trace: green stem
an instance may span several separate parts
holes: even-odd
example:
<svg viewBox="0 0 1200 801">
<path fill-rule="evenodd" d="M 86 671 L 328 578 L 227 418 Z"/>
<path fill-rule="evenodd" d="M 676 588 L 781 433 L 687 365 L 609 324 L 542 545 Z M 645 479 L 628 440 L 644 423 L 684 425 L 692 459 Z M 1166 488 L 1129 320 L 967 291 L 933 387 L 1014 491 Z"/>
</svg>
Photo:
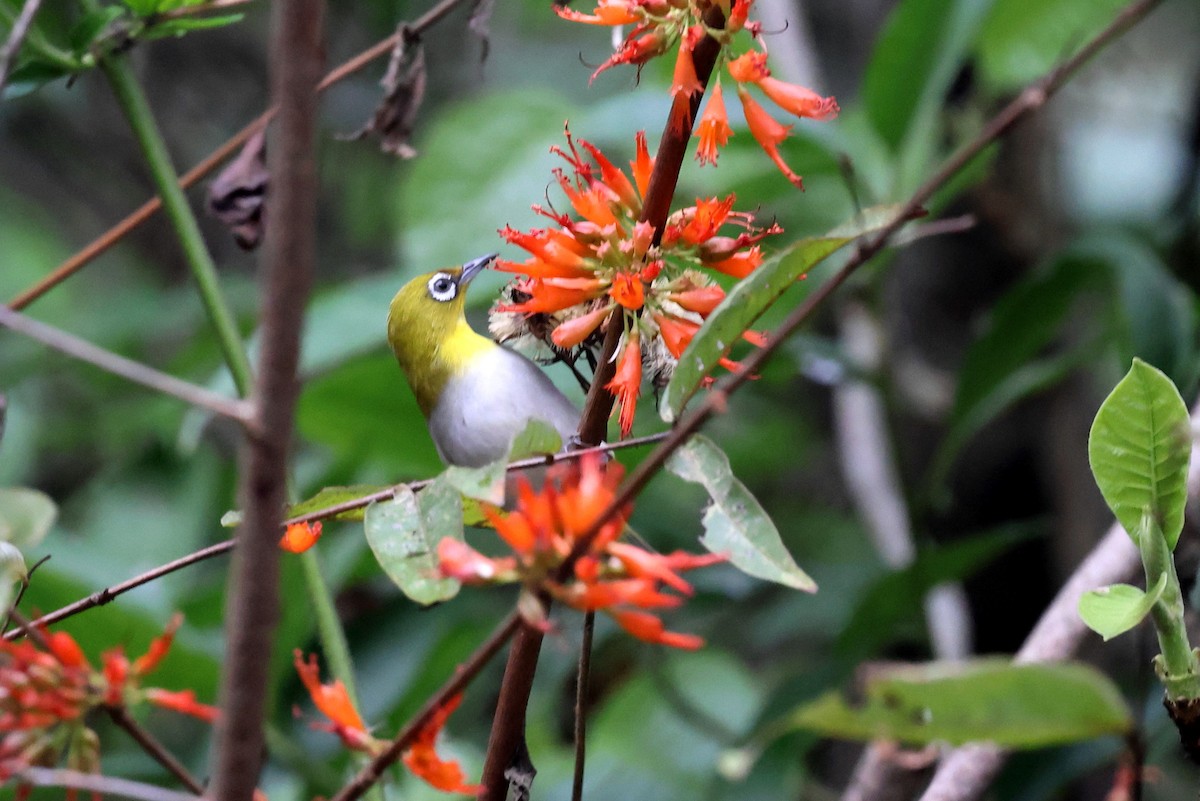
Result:
<svg viewBox="0 0 1200 801">
<path fill-rule="evenodd" d="M 252 371 L 234 318 L 221 293 L 216 268 L 205 244 L 195 217 L 178 183 L 178 176 L 145 96 L 123 55 L 111 54 L 100 59 L 100 65 L 111 85 L 141 147 L 166 212 L 180 242 L 186 260 L 198 285 L 202 300 L 216 333 L 224 358 L 240 396 L 248 397 L 252 384 Z"/>
<path fill-rule="evenodd" d="M 1173 558 L 1164 536 L 1157 525 L 1150 522 L 1143 525 L 1139 533 L 1138 541 L 1148 586 L 1153 586 L 1165 572 L 1167 580 L 1162 594 L 1151 610 L 1162 655 L 1155 661 L 1169 699 L 1200 698 L 1200 665 L 1188 639 L 1184 618 L 1185 607 Z"/>
<path fill-rule="evenodd" d="M 306 588 L 316 619 L 316 626 L 328 669 L 334 677 L 342 681 L 357 705 L 357 696 L 350 653 L 344 631 L 337 616 L 332 595 L 321 574 L 318 560 L 314 551 L 310 549 L 300 555 L 300 559 Z"/>
</svg>

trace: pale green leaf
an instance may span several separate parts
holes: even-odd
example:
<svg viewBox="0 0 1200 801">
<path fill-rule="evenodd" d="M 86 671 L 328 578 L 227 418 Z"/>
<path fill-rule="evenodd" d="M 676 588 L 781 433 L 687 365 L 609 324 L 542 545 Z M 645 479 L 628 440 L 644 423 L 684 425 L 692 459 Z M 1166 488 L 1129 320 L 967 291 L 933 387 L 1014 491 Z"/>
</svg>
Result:
<svg viewBox="0 0 1200 801">
<path fill-rule="evenodd" d="M 726 554 L 731 564 L 750 575 L 808 592 L 815 592 L 818 586 L 795 562 L 783 543 L 778 530 L 759 503 L 740 481 L 733 476 L 726 455 L 711 440 L 697 434 L 671 456 L 666 465 L 667 469 L 687 481 L 701 484 L 712 499 L 703 516 L 704 534 L 700 541 L 710 552 Z"/>
<path fill-rule="evenodd" d="M 1079 614 L 1084 623 L 1107 641 L 1133 628 L 1142 621 L 1162 595 L 1168 579 L 1168 574 L 1165 570 L 1148 593 L 1127 584 L 1117 584 L 1086 592 L 1081 596 L 1078 607 Z"/>
<path fill-rule="evenodd" d="M 955 745 L 976 741 L 990 741 L 1005 748 L 1020 749 L 1040 748 L 1130 731 L 1131 715 L 1117 687 L 1099 671 L 1083 664 L 1040 664 L 1016 665 L 1004 660 L 980 660 L 957 664 L 938 663 L 895 670 L 867 682 L 864 702 L 851 705 L 835 690 L 796 710 L 789 719 L 793 726 L 833 737 L 862 741 L 882 739 L 917 745 L 943 741 Z"/>
<path fill-rule="evenodd" d="M 441 577 L 437 568 L 437 545 L 445 536 L 462 540 L 462 514 L 460 497 L 457 491 L 444 481 L 436 480 L 421 492 L 419 497 L 406 486 L 398 487 L 393 500 L 374 503 L 367 507 L 364 524 L 367 540 L 376 558 L 386 574 L 410 599 L 426 605 L 446 600 L 457 594 L 460 584 L 454 580 Z"/>
<path fill-rule="evenodd" d="M 1181 533 L 1186 495 L 1186 478 L 1191 449 L 1191 434 L 1187 409 L 1175 386 L 1162 372 L 1138 359 L 1134 359 L 1131 369 L 1102 404 L 1091 428 L 1088 451 L 1092 471 L 1103 496 L 1119 522 L 1131 536 L 1138 531 L 1143 514 L 1150 514 L 1159 527 L 1172 551 Z"/>
<path fill-rule="evenodd" d="M 21 552 L 11 543 L 0 541 L 0 617 L 6 616 L 10 606 L 14 599 L 17 586 L 23 582 L 27 575 L 26 565 Z"/>
<path fill-rule="evenodd" d="M 24 552 L 40 543 L 50 529 L 57 517 L 57 506 L 46 494 L 34 489 L 26 488 L 0 488 L 0 542 L 11 542 Z"/>
<path fill-rule="evenodd" d="M 853 221 L 838 227 L 824 236 L 804 239 L 776 254 L 734 287 L 701 327 L 681 356 L 660 403 L 660 414 L 665 422 L 673 422 L 706 376 L 746 330 L 790 287 L 807 276 L 808 272 L 855 238 L 883 228 L 895 218 L 899 207 L 886 206 L 867 209 Z"/>
</svg>

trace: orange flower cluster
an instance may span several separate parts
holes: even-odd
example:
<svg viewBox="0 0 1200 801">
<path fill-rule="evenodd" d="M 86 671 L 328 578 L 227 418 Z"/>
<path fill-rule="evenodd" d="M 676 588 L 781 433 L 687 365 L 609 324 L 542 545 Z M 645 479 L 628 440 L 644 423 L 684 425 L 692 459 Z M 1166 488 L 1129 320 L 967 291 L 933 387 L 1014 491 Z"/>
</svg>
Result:
<svg viewBox="0 0 1200 801">
<path fill-rule="evenodd" d="M 591 24 L 614 26 L 630 24 L 634 26 L 616 52 L 598 68 L 591 78 L 618 64 L 641 65 L 678 47 L 671 92 L 676 101 L 689 101 L 705 88 L 698 79 L 693 58 L 694 49 L 707 35 L 721 44 L 716 70 L 724 64 L 736 84 L 750 132 L 781 172 L 800 189 L 803 181 L 787 165 L 777 150 L 792 128 L 775 120 L 748 92 L 747 85 L 754 84 L 782 109 L 798 117 L 825 120 L 836 116 L 840 108 L 832 97 L 823 97 L 809 89 L 773 78 L 766 64 L 766 52 L 752 51 L 733 59 L 727 53 L 735 36 L 744 30 L 760 42 L 761 24 L 747 20 L 754 0 L 601 0 L 590 15 L 556 4 L 553 9 L 563 19 Z M 724 146 L 732 133 L 727 118 L 718 71 L 712 95 L 696 129 L 699 142 L 696 157 L 702 163 L 716 164 L 719 148 Z M 712 28 L 703 21 L 714 7 L 719 8 L 725 20 L 724 28 Z M 690 118 L 672 117 L 690 125 Z"/>
<path fill-rule="evenodd" d="M 491 331 L 502 342 L 531 333 L 563 351 L 596 347 L 600 326 L 615 311 L 624 333 L 617 355 L 617 373 L 607 387 L 620 401 L 621 436 L 630 435 L 643 377 L 643 364 L 659 354 L 654 373 L 665 378 L 703 322 L 725 296 L 724 290 L 699 268 L 711 269 L 741 279 L 763 262 L 759 241 L 783 230 L 777 225 L 755 228 L 751 213 L 733 211 L 734 197 L 698 199 L 695 205 L 676 211 L 668 218 L 660 242 L 655 243 L 653 227 L 639 218 L 653 164 L 643 132 L 637 133 L 635 158 L 628 176 L 588 141 L 573 139 L 567 130 L 567 149 L 553 148 L 570 166 L 571 175 L 559 168 L 554 173 L 575 215 L 536 205 L 533 210 L 553 221 L 557 227 L 522 232 L 506 226 L 500 236 L 531 254 L 524 262 L 499 260 L 494 268 L 525 275 L 509 286 L 509 302 L 498 303 L 492 310 Z M 734 236 L 720 234 L 727 225 L 742 229 Z"/>
<path fill-rule="evenodd" d="M 312 522 L 294 523 L 287 526 L 284 534 L 279 541 L 279 547 L 286 551 L 298 554 L 307 551 L 318 541 L 322 533 L 322 522 Z"/>
<path fill-rule="evenodd" d="M 294 665 L 314 704 L 329 722 L 311 724 L 314 728 L 327 731 L 337 735 L 348 748 L 371 755 L 377 755 L 386 749 L 388 743 L 370 734 L 357 711 L 343 682 L 338 680 L 322 685 L 315 655 L 310 655 L 306 660 L 298 648 L 294 653 Z M 449 717 L 461 702 L 461 694 L 450 699 L 433 713 L 429 721 L 418 733 L 413 743 L 402 755 L 403 762 L 414 774 L 435 788 L 447 792 L 476 795 L 481 786 L 466 784 L 462 768 L 457 762 L 441 759 L 435 748 L 437 738 Z"/>
<path fill-rule="evenodd" d="M 196 702 L 192 691 L 173 692 L 156 688 L 141 689 L 140 679 L 155 669 L 169 649 L 182 618 L 176 614 L 162 635 L 153 641 L 146 653 L 131 663 L 119 646 L 103 653 L 99 670 L 93 667 L 76 642 L 67 632 L 42 632 L 46 650 L 28 640 L 0 643 L 0 782 L 29 766 L 54 766 L 65 749 L 68 766 L 94 773 L 99 770 L 99 744 L 97 736 L 83 723 L 87 714 L 100 706 L 130 706 L 142 700 L 212 722 L 217 714 L 215 707 Z"/>
<path fill-rule="evenodd" d="M 724 555 L 695 555 L 680 551 L 670 554 L 657 554 L 618 539 L 624 531 L 628 508 L 606 520 L 573 566 L 571 577 L 561 582 L 556 575 L 583 535 L 589 531 L 614 499 L 623 471 L 615 461 L 605 464 L 592 454 L 577 463 L 556 465 L 548 473 L 544 487 L 537 493 L 525 479 L 520 481 L 516 509 L 506 514 L 490 506 L 483 509 L 497 533 L 514 552 L 511 557 L 489 558 L 459 540 L 447 537 L 439 543 L 438 552 L 441 574 L 472 584 L 520 581 L 531 592 L 544 591 L 569 606 L 584 611 L 604 611 L 629 633 L 642 640 L 685 649 L 697 649 L 705 643 L 699 636 L 666 631 L 660 618 L 649 610 L 678 607 L 693 590 L 679 573 L 723 561 Z M 679 594 L 663 592 L 668 587 Z"/>
</svg>

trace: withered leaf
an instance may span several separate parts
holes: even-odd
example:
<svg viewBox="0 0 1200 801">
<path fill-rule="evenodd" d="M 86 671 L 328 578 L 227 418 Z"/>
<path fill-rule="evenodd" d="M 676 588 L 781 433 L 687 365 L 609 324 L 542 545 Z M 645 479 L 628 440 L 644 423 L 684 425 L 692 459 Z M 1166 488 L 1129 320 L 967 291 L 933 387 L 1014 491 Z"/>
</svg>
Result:
<svg viewBox="0 0 1200 801">
<path fill-rule="evenodd" d="M 227 165 L 209 185 L 207 204 L 210 213 L 230 228 L 237 244 L 248 251 L 254 249 L 261 241 L 265 223 L 264 204 L 269 182 L 269 175 L 265 162 L 266 155 L 265 130 L 261 130 L 250 137 L 237 157 Z"/>
<path fill-rule="evenodd" d="M 381 151 L 409 160 L 418 154 L 410 142 L 418 113 L 424 98 L 427 82 L 427 75 L 423 47 L 402 25 L 398 42 L 391 55 L 387 72 L 381 83 L 385 92 L 372 117 L 361 129 L 345 138 L 355 140 L 374 134 L 379 136 Z"/>
</svg>

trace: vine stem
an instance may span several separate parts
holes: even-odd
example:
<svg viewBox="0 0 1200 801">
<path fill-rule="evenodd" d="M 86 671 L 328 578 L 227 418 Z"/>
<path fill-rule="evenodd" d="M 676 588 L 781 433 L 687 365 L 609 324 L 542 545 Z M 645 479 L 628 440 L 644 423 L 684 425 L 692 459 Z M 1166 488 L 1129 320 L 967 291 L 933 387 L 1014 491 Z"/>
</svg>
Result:
<svg viewBox="0 0 1200 801">
<path fill-rule="evenodd" d="M 131 717 L 124 706 L 112 705 L 105 708 L 113 722 L 128 733 L 138 744 L 141 748 L 149 754 L 193 793 L 199 796 L 204 795 L 204 786 L 188 771 L 185 766 L 155 738 Z"/>
<path fill-rule="evenodd" d="M 195 217 L 179 184 L 177 174 L 144 93 L 123 55 L 112 54 L 101 59 L 100 64 L 141 147 L 165 211 L 173 227 L 197 286 L 239 395 L 246 398 L 252 385 L 252 373 L 235 320 L 221 293 L 215 265 L 204 241 Z"/>
<path fill-rule="evenodd" d="M 248 439 L 241 458 L 239 495 L 245 514 L 230 574 L 231 587 L 226 602 L 227 646 L 220 696 L 222 715 L 218 724 L 211 794 L 213 801 L 243 801 L 252 797 L 260 775 L 264 744 L 263 726 L 273 634 L 278 619 L 279 529 L 287 496 L 287 460 L 294 422 L 301 329 L 314 272 L 317 174 L 315 157 L 317 86 L 320 77 L 324 4 L 319 0 L 278 0 L 271 5 L 270 66 L 272 93 L 280 110 L 278 135 L 268 155 L 272 186 L 267 209 L 270 218 L 262 267 L 261 343 L 256 390 L 259 435 Z"/>
</svg>

